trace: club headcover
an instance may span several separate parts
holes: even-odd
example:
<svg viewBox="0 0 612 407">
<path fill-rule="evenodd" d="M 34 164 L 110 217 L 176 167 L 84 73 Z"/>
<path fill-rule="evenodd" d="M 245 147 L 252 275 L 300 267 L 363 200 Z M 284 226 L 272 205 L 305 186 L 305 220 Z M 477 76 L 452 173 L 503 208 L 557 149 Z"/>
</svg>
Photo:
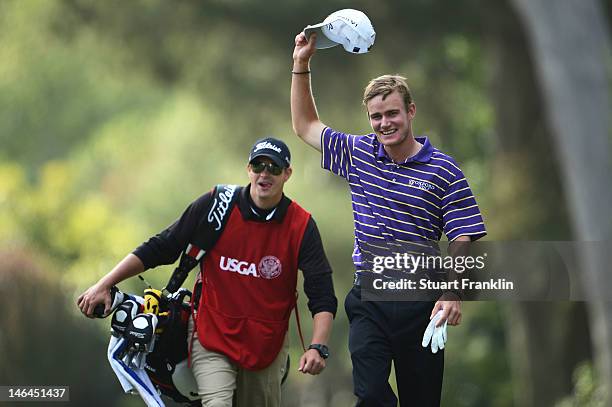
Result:
<svg viewBox="0 0 612 407">
<path fill-rule="evenodd" d="M 155 331 L 157 326 L 158 320 L 157 316 L 153 314 L 137 314 L 132 320 L 124 332 L 124 336 L 128 342 L 128 348 L 139 352 L 150 353 L 153 349 L 155 335 Z"/>
<path fill-rule="evenodd" d="M 120 304 L 120 305 L 116 310 L 113 315 L 111 322 L 111 331 L 113 335 L 118 336 L 123 336 L 126 329 L 131 323 L 134 318 L 139 312 L 139 304 L 133 300 L 129 299 Z"/>
</svg>

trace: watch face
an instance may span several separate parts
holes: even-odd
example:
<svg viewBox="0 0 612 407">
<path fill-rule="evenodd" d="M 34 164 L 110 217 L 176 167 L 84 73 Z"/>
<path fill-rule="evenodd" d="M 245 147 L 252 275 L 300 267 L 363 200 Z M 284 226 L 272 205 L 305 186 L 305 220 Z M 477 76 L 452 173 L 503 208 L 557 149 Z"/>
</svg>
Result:
<svg viewBox="0 0 612 407">
<path fill-rule="evenodd" d="M 327 359 L 329 356 L 329 351 L 327 346 L 326 345 L 318 344 L 311 344 L 309 347 L 309 349 L 313 349 L 317 350 L 322 358 Z"/>
</svg>

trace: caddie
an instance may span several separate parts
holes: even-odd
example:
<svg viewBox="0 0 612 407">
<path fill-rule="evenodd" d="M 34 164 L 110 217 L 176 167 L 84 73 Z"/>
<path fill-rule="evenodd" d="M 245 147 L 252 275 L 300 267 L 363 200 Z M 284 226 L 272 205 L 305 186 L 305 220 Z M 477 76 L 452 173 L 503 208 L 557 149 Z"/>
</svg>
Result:
<svg viewBox="0 0 612 407">
<path fill-rule="evenodd" d="M 283 193 L 283 187 L 292 175 L 290 151 L 285 143 L 275 138 L 257 140 L 251 149 L 246 170 L 251 183 L 240 189 L 236 205 L 229 209 L 224 202 L 212 202 L 214 190 L 203 195 L 190 204 L 177 221 L 137 248 L 95 284 L 78 297 L 77 304 L 85 316 L 92 317 L 95 306 L 104 302 L 108 314 L 111 300 L 108 289 L 120 282 L 156 266 L 174 263 L 189 242 L 200 220 L 206 217 L 212 220 L 224 210 L 231 210 L 228 221 L 219 239 L 203 258 L 198 280 L 202 285 L 199 303 L 190 319 L 188 339 L 191 347 L 191 363 L 203 406 L 232 406 L 233 397 L 237 406 L 277 407 L 281 405 L 281 381 L 288 351 L 287 333 L 289 320 L 296 301 L 297 270 L 303 270 L 304 288 L 313 320 L 312 342 L 299 361 L 298 370 L 315 376 L 325 368 L 329 352 L 327 345 L 337 304 L 332 281 L 332 271 L 325 254 L 317 226 L 311 215 Z"/>
</svg>

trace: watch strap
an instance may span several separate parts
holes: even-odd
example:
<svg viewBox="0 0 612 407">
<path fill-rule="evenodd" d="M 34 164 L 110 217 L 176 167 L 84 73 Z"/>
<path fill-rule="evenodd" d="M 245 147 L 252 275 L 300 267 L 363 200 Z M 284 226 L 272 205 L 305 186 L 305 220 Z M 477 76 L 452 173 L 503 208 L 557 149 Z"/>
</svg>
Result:
<svg viewBox="0 0 612 407">
<path fill-rule="evenodd" d="M 329 351 L 327 346 L 322 344 L 313 344 L 309 345 L 308 350 L 313 349 L 317 350 L 319 354 L 323 359 L 327 359 L 329 356 Z"/>
</svg>

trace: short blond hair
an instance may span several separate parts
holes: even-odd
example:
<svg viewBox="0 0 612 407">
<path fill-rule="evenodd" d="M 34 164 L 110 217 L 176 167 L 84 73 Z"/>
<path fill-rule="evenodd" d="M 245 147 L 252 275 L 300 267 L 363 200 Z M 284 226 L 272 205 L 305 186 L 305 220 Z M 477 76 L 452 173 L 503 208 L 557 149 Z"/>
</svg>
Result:
<svg viewBox="0 0 612 407">
<path fill-rule="evenodd" d="M 403 98 L 406 110 L 408 110 L 409 106 L 413 101 L 411 92 L 406 82 L 406 78 L 399 75 L 384 75 L 373 79 L 369 82 L 364 91 L 363 102 L 364 106 L 367 106 L 367 104 L 370 100 L 379 95 L 383 95 L 383 100 L 390 94 L 396 90 Z"/>
</svg>

